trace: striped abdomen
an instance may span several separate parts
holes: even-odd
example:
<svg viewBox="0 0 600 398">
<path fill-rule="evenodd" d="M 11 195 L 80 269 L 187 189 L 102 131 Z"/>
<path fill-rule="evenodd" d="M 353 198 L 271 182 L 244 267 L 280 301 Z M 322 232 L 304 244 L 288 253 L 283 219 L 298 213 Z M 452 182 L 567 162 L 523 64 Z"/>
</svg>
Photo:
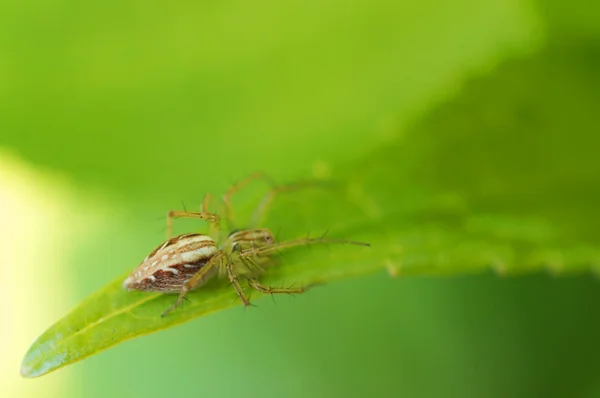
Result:
<svg viewBox="0 0 600 398">
<path fill-rule="evenodd" d="M 149 254 L 124 282 L 123 286 L 129 290 L 136 290 L 162 292 L 180 292 L 184 284 L 218 251 L 213 239 L 206 235 L 198 234 L 183 234 L 175 237 L 165 242 Z M 205 281 L 214 274 L 210 273 L 205 277 Z"/>
</svg>

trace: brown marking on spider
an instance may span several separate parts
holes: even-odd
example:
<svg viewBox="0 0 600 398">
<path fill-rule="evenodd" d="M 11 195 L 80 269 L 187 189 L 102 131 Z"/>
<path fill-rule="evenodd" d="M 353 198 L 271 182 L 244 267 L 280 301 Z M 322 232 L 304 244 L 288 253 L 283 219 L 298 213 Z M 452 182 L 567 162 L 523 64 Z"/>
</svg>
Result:
<svg viewBox="0 0 600 398">
<path fill-rule="evenodd" d="M 208 236 L 200 234 L 184 234 L 171 239 L 157 247 L 132 273 L 124 282 L 124 287 L 130 290 L 172 292 L 180 292 L 183 284 L 192 277 L 213 257 L 217 250 L 214 240 Z"/>
<path fill-rule="evenodd" d="M 322 183 L 303 182 L 272 188 L 261 201 L 253 215 L 250 228 L 232 231 L 222 243 L 219 239 L 220 225 L 220 215 L 208 211 L 211 195 L 206 195 L 200 212 L 170 211 L 167 215 L 167 240 L 151 252 L 123 283 L 124 289 L 168 293 L 179 293 L 178 300 L 161 315 L 165 316 L 181 304 L 188 292 L 198 288 L 215 275 L 227 277 L 244 305 L 249 306 L 250 302 L 239 279 L 246 281 L 249 287 L 266 294 L 292 293 L 303 293 L 309 287 L 291 288 L 277 288 L 261 285 L 258 279 L 272 263 L 271 256 L 281 250 L 315 244 L 347 244 L 365 246 L 371 246 L 367 243 L 325 237 L 313 238 L 304 238 L 280 242 L 276 242 L 272 232 L 266 228 L 254 228 L 262 220 L 273 198 L 278 194 Z M 171 237 L 173 218 L 199 218 L 209 223 L 210 235 L 190 233 Z M 225 216 L 230 228 L 234 229 L 233 213 L 230 200 L 231 195 L 253 180 L 260 179 L 268 179 L 261 173 L 255 173 L 230 188 L 223 197 L 222 202 L 225 209 Z"/>
</svg>

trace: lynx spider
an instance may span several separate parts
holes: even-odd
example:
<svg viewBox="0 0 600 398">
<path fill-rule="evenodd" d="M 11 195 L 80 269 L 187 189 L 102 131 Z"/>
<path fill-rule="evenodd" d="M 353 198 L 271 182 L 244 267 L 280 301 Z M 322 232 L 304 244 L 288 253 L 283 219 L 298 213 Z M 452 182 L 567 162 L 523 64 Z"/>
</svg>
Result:
<svg viewBox="0 0 600 398">
<path fill-rule="evenodd" d="M 214 275 L 227 276 L 245 307 L 251 304 L 239 280 L 245 279 L 249 286 L 263 293 L 273 294 L 284 293 L 303 293 L 308 287 L 276 288 L 262 285 L 257 278 L 265 272 L 271 255 L 283 249 L 320 243 L 333 243 L 371 246 L 367 243 L 321 237 L 317 238 L 304 238 L 280 242 L 276 242 L 272 233 L 268 228 L 255 228 L 262 220 L 273 198 L 279 194 L 316 184 L 312 182 L 303 182 L 275 187 L 267 193 L 257 207 L 252 217 L 249 229 L 234 230 L 234 215 L 230 200 L 232 195 L 252 181 L 260 179 L 269 180 L 263 173 L 255 173 L 231 187 L 222 197 L 227 222 L 232 231 L 222 243 L 219 236 L 221 218 L 218 214 L 209 212 L 209 204 L 212 198 L 210 194 L 206 194 L 200 212 L 170 211 L 167 215 L 167 240 L 149 254 L 123 283 L 124 289 L 166 293 L 179 293 L 179 298 L 161 315 L 164 317 L 180 305 L 189 291 L 199 288 Z M 209 235 L 190 233 L 172 237 L 172 224 L 174 218 L 195 218 L 205 220 L 209 225 Z"/>
</svg>

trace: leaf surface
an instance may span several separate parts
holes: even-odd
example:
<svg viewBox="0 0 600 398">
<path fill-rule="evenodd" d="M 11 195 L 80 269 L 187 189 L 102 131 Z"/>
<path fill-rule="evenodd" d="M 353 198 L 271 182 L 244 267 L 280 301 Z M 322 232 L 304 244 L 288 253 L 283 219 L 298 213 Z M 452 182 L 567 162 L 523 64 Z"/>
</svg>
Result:
<svg viewBox="0 0 600 398">
<path fill-rule="evenodd" d="M 308 192 L 280 199 L 265 224 L 274 231 L 283 230 L 285 239 L 300 236 L 309 231 L 330 230 L 332 236 L 370 242 L 373 248 L 342 246 L 303 248 L 284 255 L 280 265 L 269 272 L 265 282 L 274 285 L 324 283 L 340 278 L 366 274 L 385 269 L 392 275 L 456 275 L 493 270 L 502 275 L 547 271 L 558 275 L 599 269 L 600 265 L 600 237 L 595 216 L 600 199 L 600 163 L 597 159 L 598 141 L 595 131 L 600 131 L 595 112 L 600 85 L 592 67 L 587 73 L 588 82 L 575 78 L 568 84 L 554 80 L 551 76 L 576 77 L 590 55 L 572 48 L 554 48 L 536 58 L 508 62 L 490 78 L 481 78 L 466 85 L 461 96 L 441 106 L 427 118 L 366 156 L 334 167 L 334 179 L 345 182 L 333 196 L 326 192 Z M 160 330 L 239 303 L 228 283 L 215 281 L 189 296 L 191 302 L 165 319 L 159 316 L 174 300 L 173 296 L 123 291 L 121 287 L 125 274 L 93 295 L 39 337 L 23 359 L 22 374 L 28 377 L 39 376 L 76 361 L 130 338 Z"/>
</svg>

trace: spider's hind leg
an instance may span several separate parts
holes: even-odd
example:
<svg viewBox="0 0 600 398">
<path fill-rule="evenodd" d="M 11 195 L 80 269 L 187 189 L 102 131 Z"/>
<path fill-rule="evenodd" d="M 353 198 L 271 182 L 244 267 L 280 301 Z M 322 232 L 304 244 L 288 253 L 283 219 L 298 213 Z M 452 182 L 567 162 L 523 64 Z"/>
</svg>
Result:
<svg viewBox="0 0 600 398">
<path fill-rule="evenodd" d="M 247 177 L 231 186 L 227 191 L 222 197 L 222 201 L 224 206 L 225 212 L 225 217 L 230 230 L 236 229 L 234 212 L 231 203 L 231 198 L 234 194 L 242 189 L 248 184 L 256 180 L 262 179 L 272 186 L 276 185 L 272 179 L 262 172 L 255 172 Z"/>
<path fill-rule="evenodd" d="M 283 185 L 277 186 L 270 190 L 262 199 L 256 208 L 252 216 L 250 224 L 251 228 L 256 228 L 262 222 L 270 207 L 275 197 L 283 193 L 287 193 L 309 188 L 327 186 L 331 185 L 323 181 L 315 180 L 308 180 L 304 181 L 300 181 Z"/>
</svg>

